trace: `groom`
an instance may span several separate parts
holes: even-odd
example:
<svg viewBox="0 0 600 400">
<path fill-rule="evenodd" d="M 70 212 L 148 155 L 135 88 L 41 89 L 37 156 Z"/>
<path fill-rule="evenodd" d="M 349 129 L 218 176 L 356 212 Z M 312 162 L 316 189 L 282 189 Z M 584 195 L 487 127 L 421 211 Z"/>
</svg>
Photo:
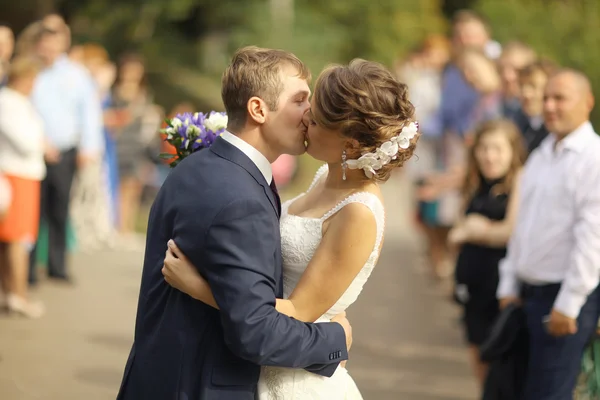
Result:
<svg viewBox="0 0 600 400">
<path fill-rule="evenodd" d="M 332 376 L 340 361 L 347 360 L 347 344 L 351 339 L 351 328 L 345 317 L 330 323 L 311 324 L 297 321 L 275 311 L 275 297 L 282 297 L 282 266 L 279 224 L 280 200 L 272 178 L 271 164 L 283 153 L 297 155 L 304 153 L 305 127 L 301 120 L 309 105 L 309 71 L 297 57 L 284 51 L 248 47 L 237 51 L 222 78 L 222 97 L 229 119 L 228 131 L 209 148 L 186 158 L 172 172 L 161 189 L 151 210 L 133 346 L 126 366 L 118 400 L 254 400 L 261 365 L 302 368 L 323 376 Z M 209 282 L 220 311 L 195 300 L 165 283 L 161 272 L 167 241 L 172 238 Z"/>
</svg>

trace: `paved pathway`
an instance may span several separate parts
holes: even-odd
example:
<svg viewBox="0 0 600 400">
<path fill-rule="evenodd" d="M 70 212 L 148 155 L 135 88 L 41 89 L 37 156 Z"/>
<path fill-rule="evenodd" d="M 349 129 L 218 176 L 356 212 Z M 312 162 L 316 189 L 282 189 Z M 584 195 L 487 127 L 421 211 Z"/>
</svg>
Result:
<svg viewBox="0 0 600 400">
<path fill-rule="evenodd" d="M 72 258 L 78 286 L 70 288 L 44 283 L 34 295 L 46 301 L 49 313 L 42 319 L 34 321 L 0 317 L 0 400 L 99 400 L 114 399 L 131 344 L 142 259 L 142 251 L 102 252 L 91 254 L 77 254 Z M 348 368 L 360 387 L 366 400 L 461 400 L 476 399 L 476 391 L 469 369 L 458 323 L 458 311 L 448 299 L 447 287 L 438 287 L 415 267 L 420 242 L 407 221 L 406 184 L 400 183 L 386 186 L 388 214 L 388 233 L 381 260 L 358 302 L 348 312 L 354 327 L 354 343 Z"/>
</svg>

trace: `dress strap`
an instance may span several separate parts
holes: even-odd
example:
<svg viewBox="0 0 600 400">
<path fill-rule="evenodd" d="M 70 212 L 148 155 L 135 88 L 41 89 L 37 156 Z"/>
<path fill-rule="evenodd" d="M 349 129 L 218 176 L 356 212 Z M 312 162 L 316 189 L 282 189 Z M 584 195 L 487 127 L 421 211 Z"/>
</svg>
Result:
<svg viewBox="0 0 600 400">
<path fill-rule="evenodd" d="M 316 184 L 318 183 L 322 176 L 328 173 L 328 164 L 323 164 L 317 171 L 310 186 L 306 191 L 299 194 L 293 198 L 284 202 L 282 205 L 282 212 L 287 213 L 287 210 L 291 204 L 292 204 L 297 200 L 304 196 L 313 189 Z"/>
<path fill-rule="evenodd" d="M 384 207 L 380 199 L 375 194 L 368 192 L 359 192 L 351 195 L 342 200 L 322 217 L 321 220 L 325 221 L 334 215 L 347 205 L 353 203 L 361 203 L 370 209 L 376 219 L 377 233 L 377 237 L 375 245 L 375 249 L 379 249 L 381 242 L 383 239 L 385 228 L 385 212 Z"/>
<path fill-rule="evenodd" d="M 313 180 L 306 193 L 310 192 L 323 176 L 327 174 L 328 170 L 328 166 L 327 164 L 323 164 L 317 171 Z"/>
</svg>

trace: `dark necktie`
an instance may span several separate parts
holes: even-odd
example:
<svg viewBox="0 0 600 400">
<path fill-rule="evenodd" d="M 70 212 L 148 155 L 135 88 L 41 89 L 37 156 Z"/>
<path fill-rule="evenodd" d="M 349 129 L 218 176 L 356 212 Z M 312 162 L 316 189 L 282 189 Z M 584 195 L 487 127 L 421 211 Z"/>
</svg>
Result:
<svg viewBox="0 0 600 400">
<path fill-rule="evenodd" d="M 272 179 L 272 183 L 271 181 L 270 187 L 274 195 L 276 201 L 278 213 L 279 217 L 281 214 L 281 202 L 280 198 L 274 179 Z"/>
</svg>

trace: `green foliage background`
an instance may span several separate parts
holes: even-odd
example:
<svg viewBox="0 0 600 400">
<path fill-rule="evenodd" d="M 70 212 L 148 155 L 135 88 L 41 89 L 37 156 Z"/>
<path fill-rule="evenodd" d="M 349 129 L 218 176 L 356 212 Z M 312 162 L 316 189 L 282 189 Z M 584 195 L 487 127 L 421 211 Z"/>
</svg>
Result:
<svg viewBox="0 0 600 400">
<path fill-rule="evenodd" d="M 532 45 L 540 54 L 564 65 L 582 69 L 590 76 L 598 98 L 600 94 L 600 75 L 596 72 L 600 65 L 600 0 L 327 0 L 26 0 L 13 3 L 3 1 L 3 19 L 13 22 L 17 30 L 49 11 L 58 10 L 67 15 L 76 43 L 91 41 L 103 44 L 114 58 L 128 50 L 140 51 L 146 57 L 152 86 L 158 103 L 169 109 L 177 102 L 190 99 L 199 110 L 221 109 L 220 90 L 220 74 L 235 49 L 248 44 L 284 48 L 294 52 L 309 65 L 314 74 L 331 62 L 346 62 L 356 57 L 379 61 L 389 66 L 413 48 L 429 33 L 448 33 L 448 17 L 457 9 L 468 7 L 478 10 L 488 19 L 493 30 L 493 37 L 501 42 L 518 39 Z M 600 113 L 596 110 L 592 118 L 597 127 L 600 123 Z"/>
</svg>

